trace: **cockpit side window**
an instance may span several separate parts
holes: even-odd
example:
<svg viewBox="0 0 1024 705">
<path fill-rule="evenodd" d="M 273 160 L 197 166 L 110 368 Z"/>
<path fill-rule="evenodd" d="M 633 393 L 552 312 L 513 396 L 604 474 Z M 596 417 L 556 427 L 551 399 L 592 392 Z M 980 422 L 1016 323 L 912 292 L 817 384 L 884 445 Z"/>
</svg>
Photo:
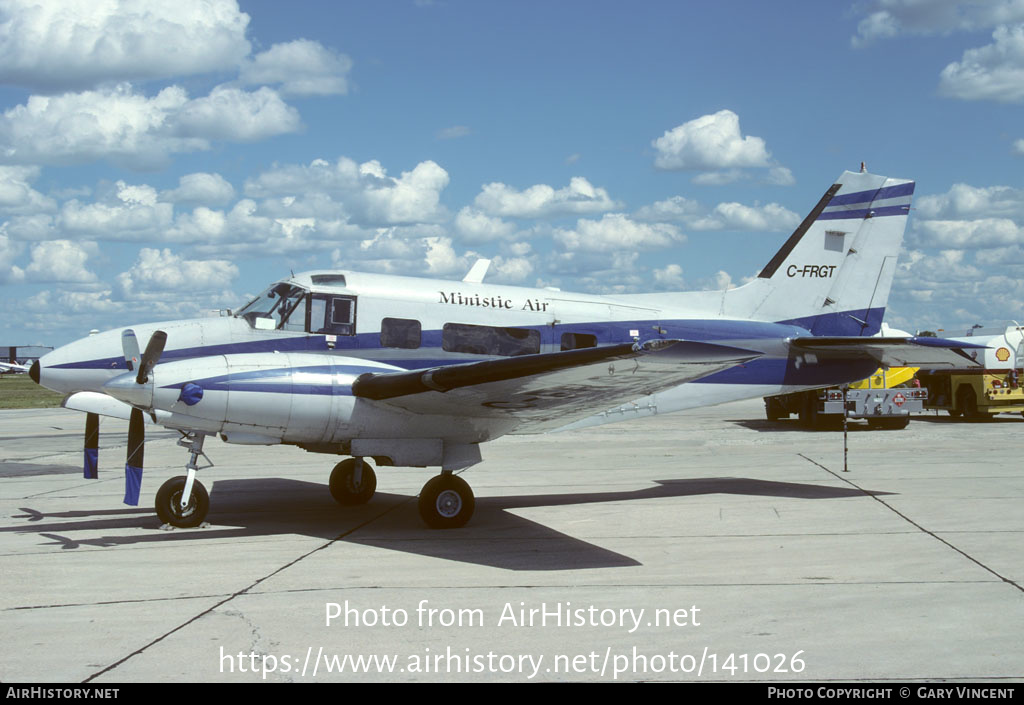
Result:
<svg viewBox="0 0 1024 705">
<path fill-rule="evenodd" d="M 356 298 L 331 294 L 313 294 L 310 306 L 310 313 L 309 332 L 349 336 L 356 335 Z"/>
<path fill-rule="evenodd" d="M 254 328 L 268 330 L 274 329 L 303 330 L 305 326 L 305 311 L 308 292 L 301 287 L 282 282 L 273 286 L 240 310 L 236 315 L 248 321 Z"/>
<path fill-rule="evenodd" d="M 310 297 L 303 292 L 303 295 L 296 299 L 287 313 L 282 325 L 282 330 L 295 331 L 305 331 L 306 327 L 307 309 L 307 302 Z"/>
</svg>

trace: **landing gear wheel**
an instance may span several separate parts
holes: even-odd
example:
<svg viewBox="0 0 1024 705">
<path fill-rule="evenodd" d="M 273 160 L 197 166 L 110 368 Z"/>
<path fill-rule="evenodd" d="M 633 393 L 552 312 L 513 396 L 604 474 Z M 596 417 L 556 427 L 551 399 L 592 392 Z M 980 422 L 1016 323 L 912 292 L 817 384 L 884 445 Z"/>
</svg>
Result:
<svg viewBox="0 0 1024 705">
<path fill-rule="evenodd" d="M 361 477 L 357 483 L 356 478 L 357 459 L 352 458 L 338 463 L 332 471 L 329 482 L 330 491 L 335 500 L 341 505 L 353 505 L 364 504 L 370 500 L 374 495 L 377 483 L 376 476 L 372 466 L 367 460 L 363 459 Z"/>
<path fill-rule="evenodd" d="M 192 491 L 187 506 L 181 507 L 181 500 L 187 477 L 179 476 L 168 480 L 161 486 L 156 495 L 155 508 L 158 516 L 162 522 L 178 527 L 187 528 L 198 526 L 205 518 L 209 508 L 209 496 L 204 486 L 197 480 L 193 481 Z"/>
<path fill-rule="evenodd" d="M 419 513 L 426 524 L 432 528 L 440 529 L 461 527 L 467 523 L 474 512 L 475 502 L 473 493 L 469 485 L 459 477 L 451 474 L 441 474 L 428 481 L 422 489 L 419 498 Z"/>
</svg>

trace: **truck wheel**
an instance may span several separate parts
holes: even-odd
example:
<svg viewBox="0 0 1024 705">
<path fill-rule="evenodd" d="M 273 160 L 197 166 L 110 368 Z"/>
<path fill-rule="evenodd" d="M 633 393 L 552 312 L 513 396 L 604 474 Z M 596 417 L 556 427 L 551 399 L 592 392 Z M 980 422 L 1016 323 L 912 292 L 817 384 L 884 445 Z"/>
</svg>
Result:
<svg viewBox="0 0 1024 705">
<path fill-rule="evenodd" d="M 817 403 L 816 399 L 810 395 L 805 393 L 801 403 L 798 416 L 800 425 L 805 428 L 810 429 L 816 429 L 818 417 L 817 410 Z"/>
<path fill-rule="evenodd" d="M 900 430 L 906 428 L 910 421 L 909 417 L 880 418 L 868 419 L 868 425 L 871 430 Z"/>
<path fill-rule="evenodd" d="M 965 419 L 973 420 L 977 420 L 983 416 L 978 410 L 976 392 L 969 386 L 961 386 L 958 390 L 956 408 L 961 413 Z"/>
</svg>

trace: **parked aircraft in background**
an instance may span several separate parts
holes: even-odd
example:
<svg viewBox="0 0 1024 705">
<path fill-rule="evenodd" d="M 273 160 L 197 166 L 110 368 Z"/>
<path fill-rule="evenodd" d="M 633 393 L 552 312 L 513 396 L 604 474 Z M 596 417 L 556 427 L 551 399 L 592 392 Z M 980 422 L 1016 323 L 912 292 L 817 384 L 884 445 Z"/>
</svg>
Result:
<svg viewBox="0 0 1024 705">
<path fill-rule="evenodd" d="M 506 434 L 538 433 L 854 381 L 885 365 L 963 365 L 967 345 L 934 338 L 870 337 L 880 329 L 915 183 L 862 172 L 843 172 L 752 283 L 728 291 L 605 296 L 483 283 L 487 263 L 480 263 L 460 282 L 338 271 L 313 271 L 280 280 L 231 316 L 140 325 L 95 334 L 45 355 L 30 371 L 37 383 L 68 394 L 65 407 L 87 412 L 86 475 L 95 475 L 98 414 L 130 419 L 125 502 L 138 504 L 145 421 L 180 430 L 190 454 L 186 475 L 166 481 L 155 496 L 158 516 L 176 526 L 197 526 L 208 512 L 208 494 L 195 477 L 206 436 L 215 434 L 231 444 L 293 444 L 308 451 L 353 456 L 335 465 L 328 486 L 340 504 L 366 503 L 376 490 L 376 476 L 371 464 L 442 468 L 420 491 L 419 512 L 432 527 L 462 526 L 473 513 L 473 493 L 457 472 L 481 461 L 480 445 Z"/>
<path fill-rule="evenodd" d="M 16 373 L 19 374 L 29 372 L 30 366 L 20 364 L 14 361 L 10 362 L 0 362 L 0 374 Z"/>
</svg>

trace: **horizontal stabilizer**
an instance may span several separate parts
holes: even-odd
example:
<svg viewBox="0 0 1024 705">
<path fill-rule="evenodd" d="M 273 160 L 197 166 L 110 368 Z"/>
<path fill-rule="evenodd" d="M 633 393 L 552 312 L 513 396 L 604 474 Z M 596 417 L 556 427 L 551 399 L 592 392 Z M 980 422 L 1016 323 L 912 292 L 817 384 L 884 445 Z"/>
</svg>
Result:
<svg viewBox="0 0 1024 705">
<path fill-rule="evenodd" d="M 831 359 L 845 358 L 850 359 L 873 359 L 882 367 L 966 368 L 980 366 L 968 351 L 981 349 L 987 346 L 939 338 L 919 337 L 813 337 L 792 339 L 790 343 L 796 349 Z"/>
<path fill-rule="evenodd" d="M 536 432 L 562 426 L 571 421 L 620 403 L 703 377 L 759 357 L 761 352 L 714 344 L 673 340 L 654 340 L 641 344 L 626 344 L 492 360 L 413 371 L 363 375 L 353 383 L 352 391 L 355 396 L 382 402 L 418 413 L 511 419 L 514 432 Z"/>
</svg>

